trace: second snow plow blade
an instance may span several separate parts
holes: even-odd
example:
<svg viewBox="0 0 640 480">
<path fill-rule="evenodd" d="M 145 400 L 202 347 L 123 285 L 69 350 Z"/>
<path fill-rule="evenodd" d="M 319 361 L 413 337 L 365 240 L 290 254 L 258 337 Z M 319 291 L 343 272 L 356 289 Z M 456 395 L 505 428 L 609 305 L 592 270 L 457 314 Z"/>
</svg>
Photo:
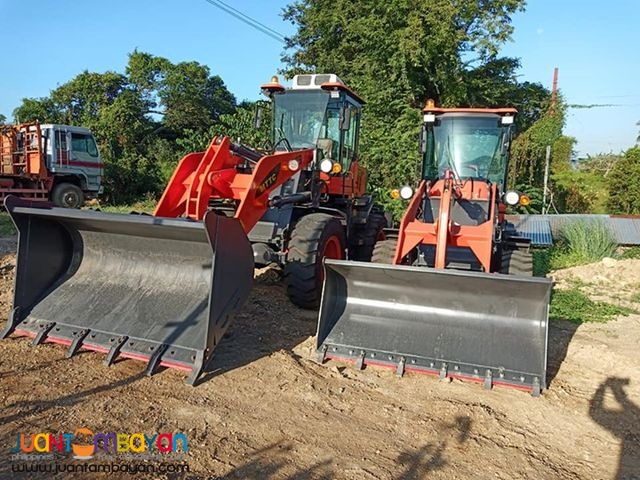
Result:
<svg viewBox="0 0 640 480">
<path fill-rule="evenodd" d="M 202 222 L 137 215 L 111 214 L 91 211 L 36 207 L 28 202 L 9 197 L 6 206 L 18 230 L 18 248 L 13 309 L 2 338 L 13 333 L 33 337 L 33 343 L 54 342 L 70 346 L 67 355 L 72 357 L 80 348 L 107 353 L 106 364 L 110 364 L 119 356 L 147 362 L 147 373 L 151 375 L 158 366 L 173 367 L 191 372 L 188 382 L 194 384 L 210 359 L 213 351 L 227 328 L 230 318 L 247 298 L 253 282 L 253 256 L 250 244 L 238 220 L 209 213 Z"/>
<path fill-rule="evenodd" d="M 354 361 L 359 368 L 366 364 L 394 366 L 400 376 L 406 369 L 483 382 L 487 388 L 499 383 L 528 391 L 537 396 L 546 386 L 546 370 L 549 303 L 552 283 L 546 279 L 416 267 L 327 260 L 325 264 L 325 281 L 318 325 L 317 346 L 320 359 L 333 358 Z"/>
</svg>

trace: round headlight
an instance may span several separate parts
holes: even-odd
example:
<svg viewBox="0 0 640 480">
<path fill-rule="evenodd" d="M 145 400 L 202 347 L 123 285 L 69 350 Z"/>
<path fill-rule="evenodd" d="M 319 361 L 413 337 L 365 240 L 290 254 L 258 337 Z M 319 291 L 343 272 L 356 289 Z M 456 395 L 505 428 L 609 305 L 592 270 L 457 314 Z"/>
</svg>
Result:
<svg viewBox="0 0 640 480">
<path fill-rule="evenodd" d="M 413 197 L 413 189 L 409 186 L 403 186 L 400 190 L 399 194 L 402 199 L 407 200 Z"/>
<path fill-rule="evenodd" d="M 509 205 L 513 206 L 517 205 L 520 199 L 520 196 L 518 192 L 514 191 L 510 191 L 505 194 L 504 198 L 506 203 Z"/>
<path fill-rule="evenodd" d="M 289 170 L 293 171 L 297 171 L 300 165 L 299 161 L 296 159 L 292 159 L 288 162 L 288 166 Z"/>
<path fill-rule="evenodd" d="M 320 166 L 320 170 L 325 173 L 330 173 L 333 167 L 333 162 L 329 159 L 325 159 L 321 161 Z"/>
<path fill-rule="evenodd" d="M 392 199 L 396 199 L 400 198 L 400 191 L 397 189 L 393 189 L 392 191 L 391 189 L 390 195 Z"/>
<path fill-rule="evenodd" d="M 332 173 L 337 174 L 341 172 L 342 170 L 342 166 L 341 164 L 336 162 L 336 163 L 333 164 L 332 169 L 331 168 Z"/>
</svg>

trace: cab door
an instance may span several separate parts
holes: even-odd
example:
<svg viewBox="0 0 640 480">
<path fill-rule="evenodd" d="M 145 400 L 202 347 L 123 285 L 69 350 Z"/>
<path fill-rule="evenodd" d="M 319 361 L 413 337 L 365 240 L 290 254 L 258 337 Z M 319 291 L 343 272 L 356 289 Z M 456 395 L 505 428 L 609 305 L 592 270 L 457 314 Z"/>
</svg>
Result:
<svg viewBox="0 0 640 480">
<path fill-rule="evenodd" d="M 53 140 L 52 149 L 53 159 L 51 166 L 52 171 L 56 171 L 56 167 L 61 168 L 69 167 L 70 153 L 69 149 L 70 145 L 70 135 L 67 129 L 59 127 L 55 127 L 53 130 Z"/>
<path fill-rule="evenodd" d="M 99 155 L 95 140 L 91 134 L 71 132 L 71 146 L 70 165 L 73 166 L 83 168 L 100 168 Z"/>
</svg>

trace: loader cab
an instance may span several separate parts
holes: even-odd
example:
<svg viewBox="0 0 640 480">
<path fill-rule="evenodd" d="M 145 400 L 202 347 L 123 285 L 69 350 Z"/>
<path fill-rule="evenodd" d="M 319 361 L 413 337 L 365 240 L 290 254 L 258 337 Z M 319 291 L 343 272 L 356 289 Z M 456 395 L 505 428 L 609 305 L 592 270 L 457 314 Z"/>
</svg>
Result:
<svg viewBox="0 0 640 480">
<path fill-rule="evenodd" d="M 364 102 L 334 74 L 307 74 L 294 76 L 291 88 L 286 89 L 278 83 L 277 77 L 272 78 L 271 82 L 261 87 L 262 91 L 270 97 L 272 102 L 272 135 L 275 151 L 307 149 L 316 149 L 316 167 L 321 169 L 325 174 L 334 175 L 349 171 L 353 162 L 357 161 L 361 110 Z"/>
<path fill-rule="evenodd" d="M 450 109 L 438 108 L 429 102 L 423 111 L 423 121 L 422 144 L 423 160 L 422 177 L 427 180 L 442 179 L 449 170 L 457 179 L 480 179 L 502 187 L 505 183 L 509 157 L 509 148 L 512 137 L 516 110 L 511 108 L 493 109 Z"/>
</svg>

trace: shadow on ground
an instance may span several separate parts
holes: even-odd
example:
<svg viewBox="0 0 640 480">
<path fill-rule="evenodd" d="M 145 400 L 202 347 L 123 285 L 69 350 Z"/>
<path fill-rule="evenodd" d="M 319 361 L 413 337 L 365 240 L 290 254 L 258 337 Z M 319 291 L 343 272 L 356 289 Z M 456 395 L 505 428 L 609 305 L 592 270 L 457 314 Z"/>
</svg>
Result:
<svg viewBox="0 0 640 480">
<path fill-rule="evenodd" d="M 618 469 L 615 480 L 640 480 L 640 406 L 630 400 L 625 388 L 630 382 L 629 378 L 608 377 L 597 389 L 590 401 L 589 412 L 592 419 L 598 424 L 613 434 L 620 441 L 620 449 Z"/>
<path fill-rule="evenodd" d="M 283 293 L 284 286 L 276 272 L 269 271 L 256 278 L 250 297 L 245 306 L 238 314 L 215 351 L 210 367 L 199 383 L 205 382 L 215 376 L 251 363 L 280 350 L 290 351 L 299 344 L 316 333 L 317 317 L 317 310 L 305 310 L 295 307 Z"/>
<path fill-rule="evenodd" d="M 557 375 L 562 364 L 566 358 L 569 346 L 574 335 L 579 327 L 579 325 L 563 320 L 549 321 L 548 353 L 547 370 L 547 384 L 548 388 L 552 388 L 553 382 Z"/>
</svg>

